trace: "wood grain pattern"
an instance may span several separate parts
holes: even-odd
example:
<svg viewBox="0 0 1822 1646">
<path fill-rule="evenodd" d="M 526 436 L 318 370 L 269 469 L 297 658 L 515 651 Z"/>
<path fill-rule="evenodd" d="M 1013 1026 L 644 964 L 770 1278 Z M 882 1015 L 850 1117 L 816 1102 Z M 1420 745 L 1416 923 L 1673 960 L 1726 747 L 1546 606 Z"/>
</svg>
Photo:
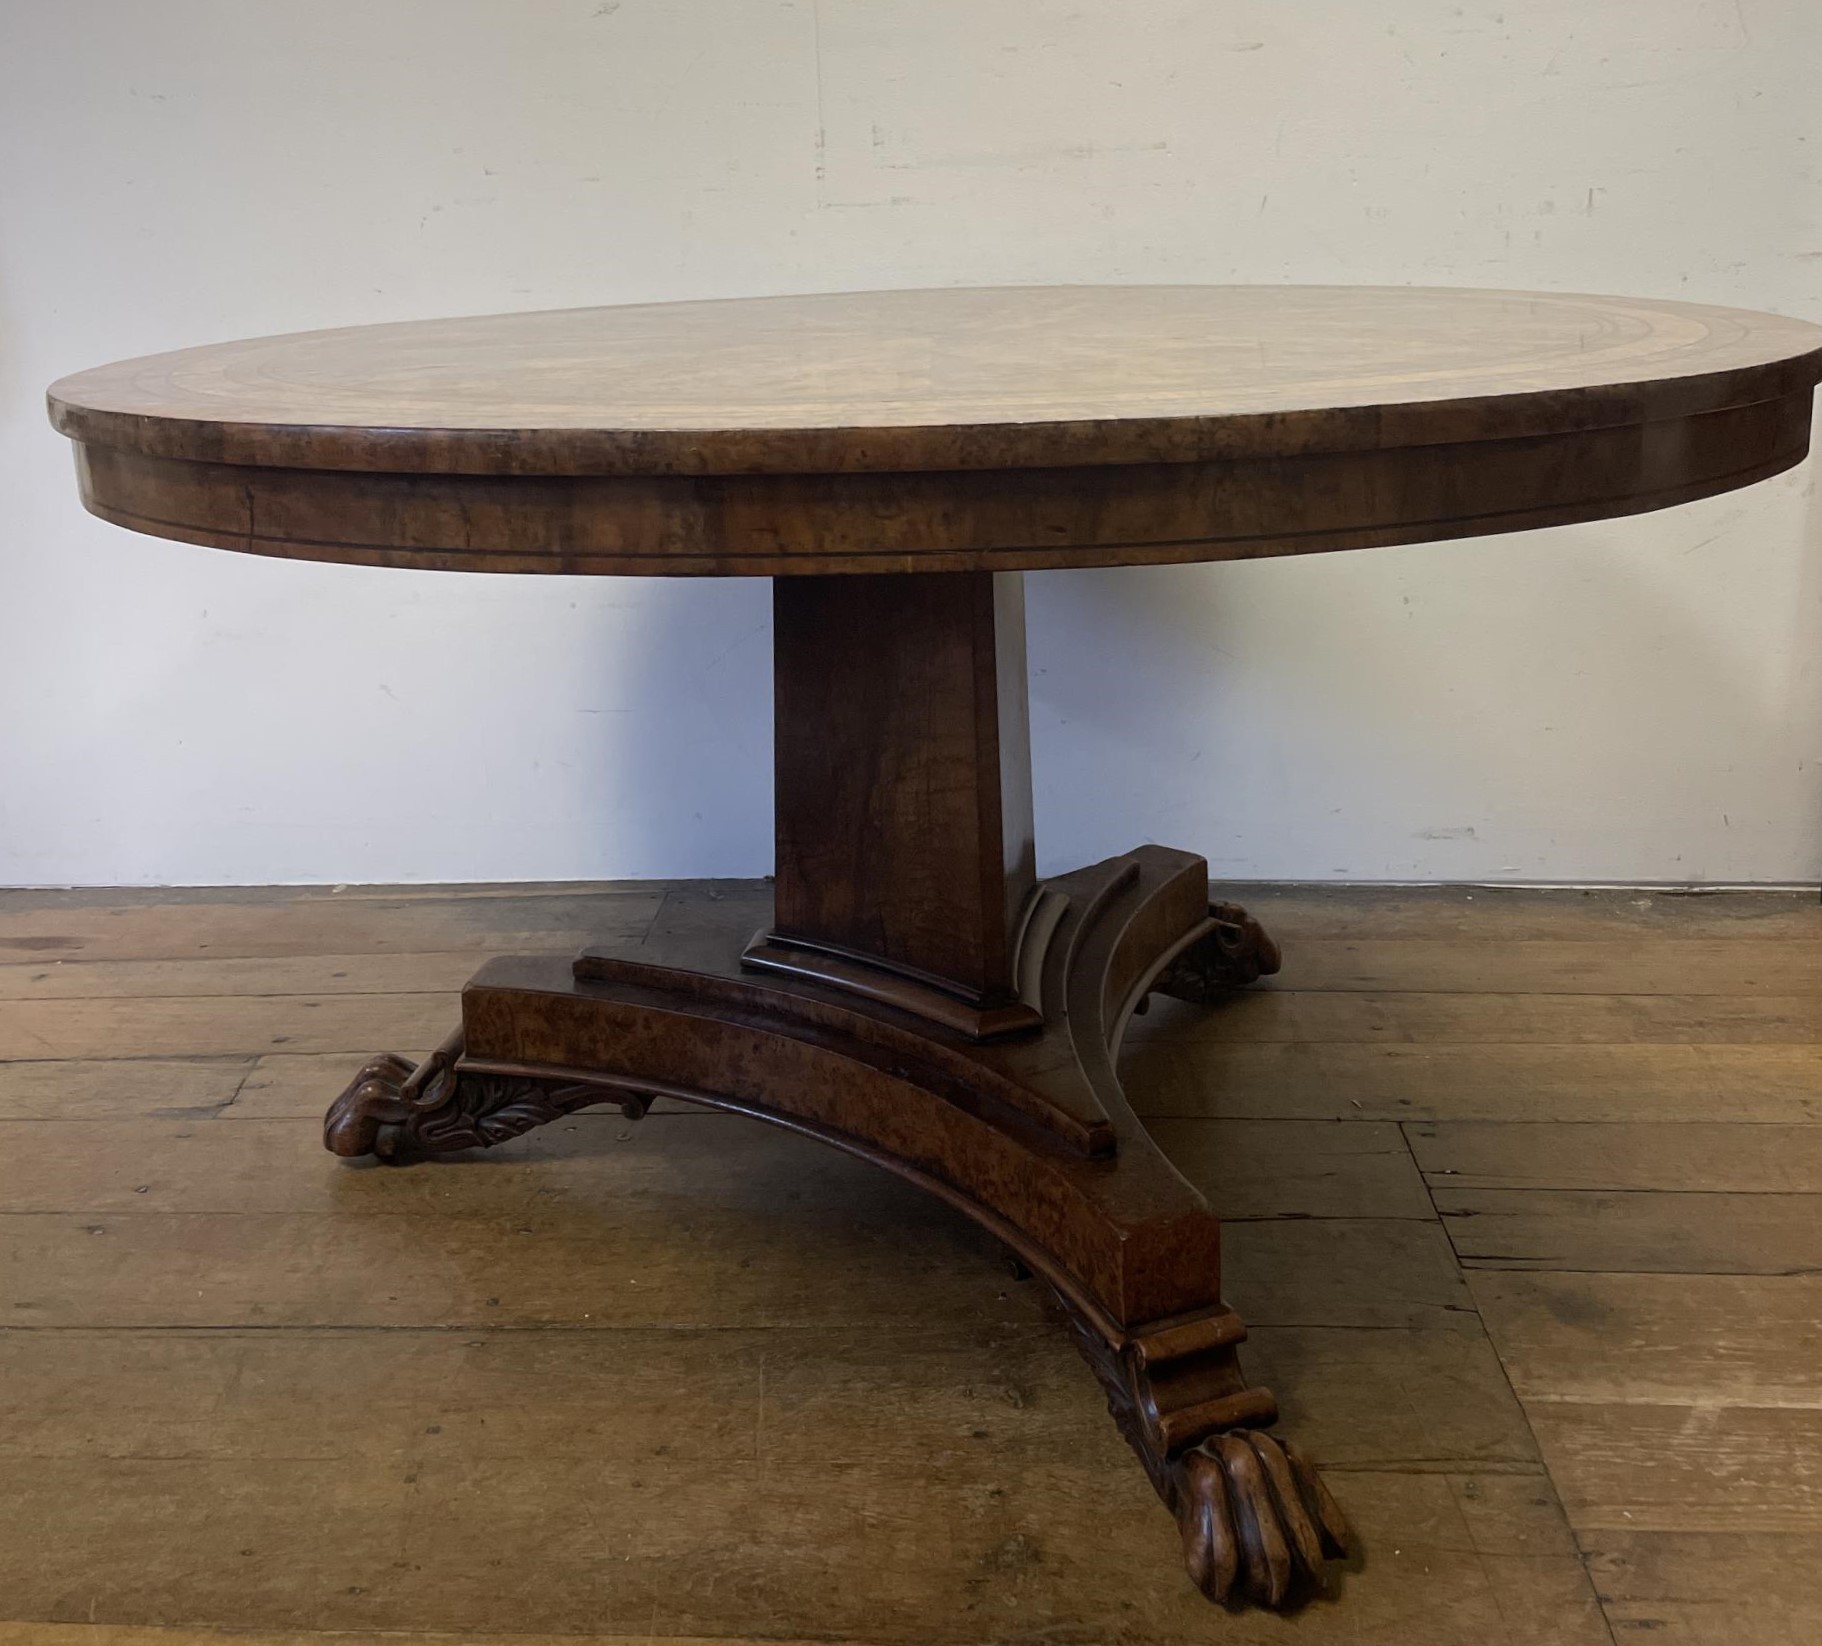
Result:
<svg viewBox="0 0 1822 1646">
<path fill-rule="evenodd" d="M 1335 1042 L 1426 1045 L 1612 1044 L 1618 1042 L 1673 1044 L 1822 1044 L 1822 996 L 1801 994 L 1480 994 L 1466 990 L 1418 992 L 1295 991 L 1267 985 L 1232 1002 L 1232 1009 L 1218 1014 L 1194 1014 L 1170 1002 L 1161 1002 L 1133 1028 L 1134 1041 L 1161 1039 L 1178 1046 L 1191 1039 L 1237 1043 L 1278 1043 L 1312 1047 Z"/>
<path fill-rule="evenodd" d="M 1822 1636 L 1822 1598 L 1815 1585 L 1792 1576 L 1813 1573 L 1822 1559 L 1822 1538 L 1800 1534 L 1639 1533 L 1611 1530 L 1590 1535 L 1588 1565 L 1618 1640 L 1640 1635 L 1664 1646 L 1730 1646 L 1745 1639 L 1757 1646 L 1809 1646 Z"/>
<path fill-rule="evenodd" d="M 1122 1065 L 1136 1105 L 1145 1116 L 1427 1120 L 1446 1119 L 1547 1122 L 1704 1121 L 1722 1108 L 1739 1123 L 1783 1123 L 1822 1120 L 1822 1046 L 1773 1041 L 1757 1044 L 1670 1043 L 1610 1041 L 1474 1042 L 1447 1044 L 1342 1041 L 1325 1043 L 1204 1041 L 1193 1046 L 1158 1037 L 1128 1042 Z"/>
<path fill-rule="evenodd" d="M 1447 945 L 1464 971 L 1483 961 L 1488 951 L 1537 942 L 1630 944 L 1647 972 L 1656 970 L 1693 944 L 1744 939 L 1822 941 L 1822 916 L 1812 889 L 1723 890 L 1710 888 L 1593 888 L 1576 891 L 1516 886 L 1377 886 L 1224 882 L 1230 895 L 1256 912 L 1267 924 L 1299 933 L 1296 947 L 1397 942 Z"/>
<path fill-rule="evenodd" d="M 1408 1127 L 1412 1147 L 1463 1262 L 1501 1267 L 1701 1273 L 1793 1273 L 1822 1266 L 1822 1225 L 1815 1216 L 1822 1190 L 1822 1127 L 1692 1121 L 1534 1125 L 1435 1123 Z"/>
<path fill-rule="evenodd" d="M 234 1630 L 261 1646 L 299 1646 L 325 1629 L 419 1644 L 799 1640 L 954 1646 L 1020 1629 L 1176 1646 L 1207 1640 L 1211 1621 L 1156 1536 L 1155 1509 L 1036 1290 L 1008 1280 L 971 1224 L 857 1163 L 732 1116 L 587 1114 L 436 1173 L 350 1172 L 319 1153 L 313 1117 L 374 1030 L 361 994 L 307 993 L 336 1052 L 149 1056 L 132 990 L 176 991 L 203 1041 L 210 1010 L 246 1025 L 207 946 L 220 940 L 279 966 L 249 987 L 293 986 L 352 962 L 436 968 L 504 933 L 563 930 L 588 903 L 580 888 L 489 892 L 122 894 L 0 893 L 0 933 L 75 938 L 98 976 L 67 1005 L 120 1012 L 102 1059 L 0 1063 L 0 1421 L 0 1642 L 192 1646 Z M 1443 1196 L 1455 1178 L 1510 1197 L 1620 1194 L 1717 1238 L 1738 1197 L 1816 1205 L 1804 1110 L 1822 1054 L 1810 1043 L 1226 1043 L 1181 1022 L 1125 1059 L 1135 1099 L 1188 1115 L 1154 1128 L 1165 1152 L 1226 1210 L 1224 1290 L 1252 1323 L 1247 1369 L 1270 1383 L 1367 1544 L 1368 1560 L 1296 1620 L 1217 1619 L 1239 1642 L 1604 1643 L 1607 1623 L 1679 1646 L 1808 1646 L 1815 1635 L 1816 1275 L 1464 1271 L 1441 1222 L 1424 1212 L 1411 1143 Z M 1390 930 L 1419 945 L 1425 986 L 1457 999 L 1510 935 L 1588 949 L 1618 997 L 1679 981 L 1679 948 L 1739 940 L 1749 952 L 1822 939 L 1822 909 L 1779 894 L 1706 898 L 1248 888 L 1290 948 Z M 645 898 L 674 944 L 764 908 L 764 889 L 720 886 Z M 1783 1236 L 1759 1223 L 1757 1265 L 1768 1270 Z M 396 913 L 425 960 L 383 941 Z M 1509 1008 L 1529 975 L 1517 962 L 1500 978 Z M 1560 1124 L 1583 1112 L 1626 1124 Z"/>
<path fill-rule="evenodd" d="M 1720 1275 L 1475 1271 L 1469 1281 L 1478 1306 L 1498 1338 L 1504 1366 L 1520 1398 L 1598 1404 L 1638 1401 L 1653 1405 L 1806 1407 L 1822 1409 L 1822 1275 Z"/>
<path fill-rule="evenodd" d="M 1535 994 L 1792 994 L 1822 992 L 1822 941 L 1737 937 L 1668 942 L 1641 953 L 1637 942 L 1615 939 L 1486 941 L 1476 944 L 1442 940 L 1305 941 L 1297 946 L 1273 986 L 1277 988 L 1371 992 L 1406 991 Z"/>
<path fill-rule="evenodd" d="M 433 1044 L 441 1038 L 460 998 L 452 993 L 239 996 L 110 1000 L 50 999 L 11 1003 L 0 1017 L 0 1060 L 103 1059 L 117 1054 L 121 1044 L 137 1044 L 147 1056 L 190 1058 L 274 1051 L 347 1051 L 351 1035 L 357 1045 L 388 1043 L 409 1046 Z M 330 999 L 339 1004 L 325 1016 L 324 1006 Z"/>
<path fill-rule="evenodd" d="M 976 1030 L 989 1012 L 1007 1028 L 1035 1029 L 1043 1015 L 1019 999 L 1018 924 L 1036 887 L 1022 577 L 977 575 L 779 580 L 774 589 L 776 908 L 761 944 L 748 949 L 745 961 L 816 976 L 824 953 L 889 967 L 903 980 L 924 979 L 967 1004 Z"/>
<path fill-rule="evenodd" d="M 581 309 L 361 327 L 227 343 L 130 361 L 65 378 L 49 392 L 54 421 L 72 439 L 167 457 L 298 468 L 525 474 L 793 473 L 1189 461 L 1423 444 L 1458 436 L 1467 402 L 1481 438 L 1519 437 L 1696 414 L 1804 390 L 1822 376 L 1822 328 L 1775 316 L 1682 303 L 1547 293 L 1396 288 L 1110 286 L 944 289 Z"/>
<path fill-rule="evenodd" d="M 1542 1126 L 1519 1123 L 1438 1122 L 1411 1124 L 1406 1133 L 1418 1164 L 1433 1186 L 1460 1189 L 1531 1189 L 1732 1193 L 1822 1193 L 1822 1127 L 1814 1124 L 1742 1124 L 1738 1121 L 1692 1120 L 1681 1124 L 1591 1122 Z"/>
<path fill-rule="evenodd" d="M 508 886 L 486 896 L 451 896 L 448 889 L 391 888 L 379 895 L 324 889 L 232 889 L 228 895 L 204 898 L 171 894 L 125 898 L 112 908 L 76 893 L 6 893 L 0 914 L 0 963 L 25 965 L 50 976 L 65 963 L 81 961 L 220 960 L 291 956 L 311 958 L 431 951 L 505 952 L 562 949 L 595 938 L 637 937 L 649 927 L 663 900 L 648 888 L 533 891 Z"/>
<path fill-rule="evenodd" d="M 149 1626 L 77 1623 L 41 1623 L 19 1624 L 0 1622 L 0 1646 L 223 1646 L 224 1636 L 218 1629 L 177 1624 Z M 650 1630 L 611 1634 L 567 1631 L 560 1633 L 489 1632 L 485 1646 L 654 1646 Z M 338 1630 L 331 1638 L 336 1646 L 435 1646 L 474 1640 L 471 1634 L 450 1632 Z M 874 1642 L 828 1636 L 814 1641 L 719 1633 L 713 1636 L 671 1634 L 663 1637 L 665 1646 L 874 1646 Z M 230 1638 L 233 1646 L 323 1646 L 323 1631 L 308 1628 L 235 1630 Z"/>
<path fill-rule="evenodd" d="M 1647 1633 L 1670 1646 L 1726 1646 L 1736 1640 L 1807 1646 L 1822 1629 L 1813 1573 L 1822 1538 L 1822 1384 L 1818 1378 L 1818 1227 L 1822 1222 L 1822 1052 L 1804 1044 L 1743 1047 L 1609 1047 L 1597 1062 L 1586 1048 L 1526 1048 L 1527 1061 L 1504 1067 L 1496 1097 L 1449 1105 L 1446 1068 L 1426 1076 L 1430 1116 L 1404 1128 L 1546 1460 L 1617 1638 Z M 1614 954 L 1598 966 L 1668 986 L 1699 955 L 1725 980 L 1780 976 L 1774 952 L 1752 959 L 1757 919 L 1737 900 L 1717 927 L 1693 902 L 1681 905 L 1684 919 L 1635 933 L 1636 961 Z M 1814 904 L 1778 911 L 1770 898 L 1760 906 L 1799 970 L 1822 916 Z M 1578 941 L 1558 930 L 1550 942 L 1570 967 Z M 1581 923 L 1594 935 L 1616 911 L 1593 908 Z M 1451 1068 L 1466 1084 L 1472 1054 L 1463 1051 Z M 1464 975 L 1486 976 L 1482 959 L 1466 957 Z M 1542 1100 L 1527 1107 L 1522 1083 L 1528 1075 Z"/>
<path fill-rule="evenodd" d="M 1815 1195 L 1648 1192 L 1615 1194 L 1556 1190 L 1507 1191 L 1438 1189 L 1434 1195 L 1462 1262 L 1472 1266 L 1695 1274 L 1720 1273 L 1803 1274 L 1822 1267 L 1822 1227 Z"/>
<path fill-rule="evenodd" d="M 351 563 L 502 572 L 749 575 L 997 570 L 1218 560 L 1442 539 L 1640 512 L 1752 483 L 1801 460 L 1809 445 L 1811 392 L 1822 371 L 1822 328 L 1771 316 L 1681 304 L 1526 293 L 1273 287 L 1110 287 L 949 290 L 599 309 L 372 327 L 212 346 L 81 373 L 52 387 L 52 421 L 76 442 L 82 496 L 94 513 L 141 532 L 250 552 Z"/>
</svg>

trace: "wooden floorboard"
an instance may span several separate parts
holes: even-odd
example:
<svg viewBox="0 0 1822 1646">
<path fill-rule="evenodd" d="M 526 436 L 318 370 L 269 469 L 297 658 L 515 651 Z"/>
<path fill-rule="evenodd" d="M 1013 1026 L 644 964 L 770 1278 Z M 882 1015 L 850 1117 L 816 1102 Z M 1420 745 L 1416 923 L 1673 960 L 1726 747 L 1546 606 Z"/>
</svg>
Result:
<svg viewBox="0 0 1822 1646">
<path fill-rule="evenodd" d="M 1609 1644 L 1637 1633 L 1678 1645 L 1822 1641 L 1822 1235 L 1822 914 L 1811 895 L 1234 887 L 1286 944 L 1279 978 L 1205 1012 L 1162 1001 L 1135 1026 L 1122 1071 L 1162 1145 L 1226 1215 L 1226 1291 L 1254 1328 L 1245 1356 L 1351 1513 L 1365 1549 L 1333 1599 L 1288 1618 L 1210 1612 L 1182 1580 L 1172 1532 L 1052 1314 L 968 1222 L 860 1164 L 735 1116 L 580 1114 L 477 1159 L 399 1171 L 345 1166 L 320 1151 L 320 1110 L 360 1061 L 381 1048 L 421 1053 L 455 1020 L 455 991 L 482 955 L 692 930 L 732 901 L 763 917 L 764 886 L 686 884 L 0 892 L 0 1646 L 369 1646 L 410 1643 L 937 1646 L 996 1641 Z"/>
<path fill-rule="evenodd" d="M 1144 1115 L 1324 1119 L 1599 1121 L 1711 1119 L 1718 1111 L 1739 1122 L 1802 1122 L 1822 1120 L 1822 1047 L 1807 1044 L 1495 1043 L 1423 1044 L 1182 1043 L 1168 1036 L 1132 1042 L 1124 1066 L 1129 1095 Z"/>
<path fill-rule="evenodd" d="M 1822 1042 L 1822 994 L 1767 993 L 1751 994 L 1566 993 L 1521 995 L 1467 991 L 1433 992 L 1301 991 L 1269 985 L 1239 994 L 1213 1012 L 1164 1001 L 1132 1028 L 1135 1042 L 1166 1035 L 1177 1046 L 1217 1043 L 1488 1045 L 1592 1045 L 1620 1043 L 1751 1045 L 1814 1045 Z M 45 1002 L 43 1011 L 63 1003 Z"/>
<path fill-rule="evenodd" d="M 1822 1548 L 1822 1069 L 1802 1028 L 1753 1046 L 1651 1046 L 1657 1019 L 1641 1018 L 1641 1036 L 1584 1061 L 1570 1047 L 1535 1053 L 1517 1079 L 1511 1062 L 1500 1065 L 1493 1099 L 1453 1108 L 1423 1060 L 1402 1066 L 1415 1102 L 1404 1132 L 1520 1400 L 1615 1633 L 1692 1646 L 1799 1646 L 1822 1640 L 1822 1591 L 1810 1580 Z M 1668 934 L 1640 939 L 1636 960 L 1588 957 L 1576 972 L 1621 994 L 1688 988 L 1684 965 L 1699 955 L 1723 983 L 1751 980 L 1769 1002 L 1808 964 L 1800 923 L 1822 915 L 1785 908 L 1765 955 L 1745 957 L 1760 941 Z M 1375 1111 L 1393 1094 L 1383 1064 L 1374 1073 Z M 1484 982 L 1489 964 L 1468 955 L 1462 977 Z M 1792 945 L 1791 965 L 1777 963 L 1780 943 Z"/>
</svg>

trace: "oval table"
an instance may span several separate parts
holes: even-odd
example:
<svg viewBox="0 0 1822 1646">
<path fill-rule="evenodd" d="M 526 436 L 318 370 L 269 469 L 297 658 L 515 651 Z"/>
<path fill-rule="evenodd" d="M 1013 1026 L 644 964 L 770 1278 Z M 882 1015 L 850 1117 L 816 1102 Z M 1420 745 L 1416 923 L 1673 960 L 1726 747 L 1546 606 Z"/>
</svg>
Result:
<svg viewBox="0 0 1822 1646">
<path fill-rule="evenodd" d="M 1153 990 L 1201 1002 L 1277 968 L 1275 944 L 1241 908 L 1211 899 L 1202 858 L 1153 845 L 1049 882 L 1035 877 L 1020 572 L 1224 560 L 1462 537 L 1641 512 L 1751 484 L 1804 458 L 1822 357 L 1822 328 L 1768 315 L 1669 302 L 1549 294 L 1409 289 L 1095 287 L 890 292 L 607 308 L 362 327 L 185 350 L 80 373 L 50 390 L 52 420 L 75 443 L 83 502 L 100 517 L 140 532 L 245 552 L 364 565 L 507 573 L 763 575 L 775 578 L 776 898 L 766 926 L 487 964 L 465 989 L 460 1027 L 424 1063 L 380 1057 L 332 1105 L 325 1140 L 337 1154 L 402 1159 L 491 1144 L 593 1103 L 640 1115 L 658 1094 L 761 1117 L 870 1160 L 938 1195 L 988 1228 L 1056 1292 L 1115 1418 L 1179 1523 L 1191 1577 L 1211 1598 L 1284 1602 L 1345 1548 L 1342 1518 L 1307 1458 L 1266 1432 L 1276 1407 L 1238 1368 L 1242 1323 L 1220 1300 L 1217 1217 L 1148 1140 L 1114 1077 L 1122 1030 Z"/>
</svg>

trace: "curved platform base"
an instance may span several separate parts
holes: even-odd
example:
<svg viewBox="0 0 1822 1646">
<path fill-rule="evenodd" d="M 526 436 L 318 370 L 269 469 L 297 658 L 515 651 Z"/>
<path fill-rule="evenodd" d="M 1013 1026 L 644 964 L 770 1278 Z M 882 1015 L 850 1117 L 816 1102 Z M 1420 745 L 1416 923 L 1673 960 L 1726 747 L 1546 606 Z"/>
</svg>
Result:
<svg viewBox="0 0 1822 1646">
<path fill-rule="evenodd" d="M 1258 1432 L 1277 1417 L 1270 1393 L 1247 1387 L 1236 1354 L 1246 1330 L 1219 1297 L 1219 1220 L 1152 1144 L 1121 1093 L 1113 1067 L 1124 1026 L 1154 988 L 1200 1000 L 1277 968 L 1277 949 L 1242 909 L 1207 903 L 1206 864 L 1191 855 L 1150 846 L 1048 884 L 1065 901 L 1032 984 L 1043 1024 L 1027 1035 L 982 1041 L 913 1013 L 812 980 L 740 968 L 743 929 L 667 949 L 662 936 L 633 951 L 590 950 L 573 963 L 551 957 L 492 961 L 465 990 L 462 1027 L 419 1067 L 389 1056 L 368 1064 L 329 1110 L 324 1141 L 338 1155 L 408 1159 L 493 1144 L 586 1106 L 608 1102 L 637 1118 L 657 1095 L 763 1118 L 872 1161 L 947 1201 L 994 1234 L 1056 1292 L 1120 1427 L 1180 1525 L 1191 1577 L 1210 1598 L 1281 1605 L 1307 1587 L 1346 1543 L 1342 1518 L 1314 1470 L 1294 1449 Z"/>
</svg>

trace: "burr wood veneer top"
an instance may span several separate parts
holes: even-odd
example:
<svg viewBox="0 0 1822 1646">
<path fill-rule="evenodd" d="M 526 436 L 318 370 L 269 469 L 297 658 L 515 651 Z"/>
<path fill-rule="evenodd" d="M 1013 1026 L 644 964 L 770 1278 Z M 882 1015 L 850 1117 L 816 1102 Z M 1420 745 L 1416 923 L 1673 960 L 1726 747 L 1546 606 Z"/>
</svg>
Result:
<svg viewBox="0 0 1822 1646">
<path fill-rule="evenodd" d="M 65 378 L 49 392 L 52 421 L 75 441 L 84 503 L 102 518 L 153 535 L 284 557 L 442 570 L 700 575 L 999 570 L 1233 559 L 1463 537 L 1640 512 L 1747 485 L 1799 462 L 1809 447 L 1811 393 L 1822 372 L 1822 327 L 1753 312 L 1644 300 L 1455 289 L 1134 286 L 946 289 L 612 307 L 372 326 L 219 344 L 121 363 Z"/>
<path fill-rule="evenodd" d="M 1775 397 L 1822 377 L 1822 328 L 1773 315 L 1669 302 L 1553 294 L 1411 288 L 1109 286 L 945 289 L 618 306 L 367 326 L 217 344 L 118 363 L 65 378 L 50 391 L 54 423 L 73 439 L 161 457 L 308 468 L 487 474 L 797 473 L 1205 460 L 1414 445 L 1641 422 Z"/>
</svg>

